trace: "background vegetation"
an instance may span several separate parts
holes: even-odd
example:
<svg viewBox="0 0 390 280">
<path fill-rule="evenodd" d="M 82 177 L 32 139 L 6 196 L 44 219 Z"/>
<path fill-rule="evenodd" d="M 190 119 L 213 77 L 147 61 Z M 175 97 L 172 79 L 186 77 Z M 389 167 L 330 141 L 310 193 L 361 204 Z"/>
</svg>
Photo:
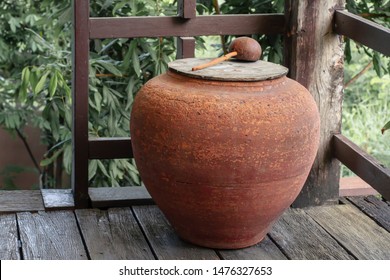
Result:
<svg viewBox="0 0 390 280">
<path fill-rule="evenodd" d="M 39 162 L 32 157 L 38 172 L 42 175 L 45 187 L 61 187 L 62 170 L 70 174 L 71 166 L 71 0 L 1 0 L 0 5 L 0 125 L 11 133 L 25 141 L 28 153 L 28 140 L 24 134 L 24 129 L 28 123 L 42 130 L 42 141 L 47 147 L 47 152 L 43 161 Z M 175 43 L 173 38 L 93 40 L 90 45 L 90 98 L 89 137 L 129 136 L 129 117 L 134 96 L 142 85 L 149 79 L 166 71 L 168 62 L 175 58 Z M 345 77 L 346 83 L 343 119 L 343 133 L 383 161 L 385 165 L 390 166 L 390 133 L 381 134 L 381 129 L 389 118 L 390 96 L 389 59 L 346 39 L 346 66 Z M 91 0 L 91 15 L 98 17 L 109 16 L 176 15 L 176 1 L 160 0 Z M 140 184 L 140 179 L 133 160 L 92 160 L 89 167 L 90 186 L 118 186 Z M 228 0 L 224 1 L 202 0 L 197 2 L 197 14 L 232 13 L 267 13 L 283 11 L 283 0 L 254 0 L 250 1 Z M 363 0 L 359 1 L 348 0 L 347 9 L 389 27 L 390 1 Z M 231 37 L 198 37 L 197 42 L 197 56 L 215 56 L 221 53 L 225 46 L 229 44 Z M 255 36 L 260 42 L 264 50 L 264 59 L 278 63 L 282 62 L 282 36 Z M 345 168 L 344 175 L 350 175 Z M 355 78 L 362 71 L 361 77 Z"/>
</svg>

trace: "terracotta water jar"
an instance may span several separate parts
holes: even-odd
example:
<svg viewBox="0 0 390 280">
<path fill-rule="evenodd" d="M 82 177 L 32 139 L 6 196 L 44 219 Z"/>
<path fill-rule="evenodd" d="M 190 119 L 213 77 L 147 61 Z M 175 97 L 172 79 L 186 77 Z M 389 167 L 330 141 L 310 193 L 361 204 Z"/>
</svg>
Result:
<svg viewBox="0 0 390 280">
<path fill-rule="evenodd" d="M 287 68 L 267 62 L 243 63 L 231 61 L 192 73 L 190 68 L 200 63 L 200 59 L 184 59 L 170 63 L 168 72 L 149 81 L 136 96 L 131 115 L 131 132 L 133 153 L 143 182 L 156 203 L 181 238 L 201 246 L 226 249 L 241 248 L 253 245 L 262 240 L 273 224 L 298 195 L 307 177 L 315 157 L 319 141 L 319 116 L 316 104 L 308 91 L 298 83 L 286 77 Z"/>
</svg>

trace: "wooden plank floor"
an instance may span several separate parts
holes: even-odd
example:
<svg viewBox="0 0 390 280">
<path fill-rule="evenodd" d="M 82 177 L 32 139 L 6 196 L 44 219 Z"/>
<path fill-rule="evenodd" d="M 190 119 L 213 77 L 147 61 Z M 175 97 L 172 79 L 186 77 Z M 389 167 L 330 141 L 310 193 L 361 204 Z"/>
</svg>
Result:
<svg viewBox="0 0 390 280">
<path fill-rule="evenodd" d="M 177 236 L 156 205 L 144 205 L 103 210 L 99 209 L 24 212 L 0 214 L 0 259 L 112 259 L 116 260 L 127 259 L 245 259 L 390 259 L 390 207 L 388 203 L 371 196 L 343 199 L 341 205 L 316 207 L 304 209 L 290 209 L 283 214 L 263 241 L 252 247 L 236 250 L 214 250 L 193 245 L 182 240 Z"/>
</svg>

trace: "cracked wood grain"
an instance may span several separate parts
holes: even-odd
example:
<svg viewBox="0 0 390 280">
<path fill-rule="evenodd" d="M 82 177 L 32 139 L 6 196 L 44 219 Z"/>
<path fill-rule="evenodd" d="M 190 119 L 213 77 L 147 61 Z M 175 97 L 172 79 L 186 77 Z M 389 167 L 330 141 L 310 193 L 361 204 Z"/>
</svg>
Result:
<svg viewBox="0 0 390 280">
<path fill-rule="evenodd" d="M 331 207 L 315 207 L 305 210 L 307 213 L 341 244 L 345 248 L 358 259 L 363 259 L 382 260 L 390 259 L 390 233 L 380 226 L 367 216 L 352 205 L 339 205 Z"/>
<path fill-rule="evenodd" d="M 111 259 L 109 260 L 144 259 L 154 259 L 153 255 L 144 237 L 130 208 L 115 208 L 106 210 L 90 209 L 76 210 L 76 215 L 91 259 L 96 260 Z"/>
<path fill-rule="evenodd" d="M 74 214 L 72 211 L 64 211 L 42 212 L 33 213 L 25 212 L 16 214 L 17 216 L 20 232 L 20 237 L 22 245 L 22 250 L 24 259 L 35 260 L 80 260 L 87 259 L 87 255 L 83 245 Z"/>
</svg>

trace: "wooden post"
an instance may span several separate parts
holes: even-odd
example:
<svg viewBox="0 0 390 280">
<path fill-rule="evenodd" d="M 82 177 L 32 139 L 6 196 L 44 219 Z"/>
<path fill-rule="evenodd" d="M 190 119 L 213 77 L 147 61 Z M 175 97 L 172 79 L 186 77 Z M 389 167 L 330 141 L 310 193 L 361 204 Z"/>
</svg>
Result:
<svg viewBox="0 0 390 280">
<path fill-rule="evenodd" d="M 319 109 L 321 121 L 321 133 L 319 150 L 311 171 L 303 189 L 293 205 L 295 207 L 302 207 L 337 203 L 339 190 L 340 167 L 338 162 L 332 155 L 332 136 L 340 132 L 341 126 L 342 93 L 343 87 L 343 50 L 341 38 L 332 31 L 332 22 L 335 9 L 343 8 L 344 0 L 285 0 L 286 25 L 285 56 L 285 65 L 290 69 L 289 76 L 303 85 L 310 91 L 317 103 Z"/>
<path fill-rule="evenodd" d="M 72 132 L 72 146 L 73 150 L 72 159 L 72 186 L 76 208 L 87 208 L 89 205 L 88 182 L 88 104 L 89 82 L 88 78 L 89 54 L 89 0 L 73 0 L 73 9 L 74 13 L 73 24 L 73 63 L 72 92 L 73 123 Z"/>
</svg>

